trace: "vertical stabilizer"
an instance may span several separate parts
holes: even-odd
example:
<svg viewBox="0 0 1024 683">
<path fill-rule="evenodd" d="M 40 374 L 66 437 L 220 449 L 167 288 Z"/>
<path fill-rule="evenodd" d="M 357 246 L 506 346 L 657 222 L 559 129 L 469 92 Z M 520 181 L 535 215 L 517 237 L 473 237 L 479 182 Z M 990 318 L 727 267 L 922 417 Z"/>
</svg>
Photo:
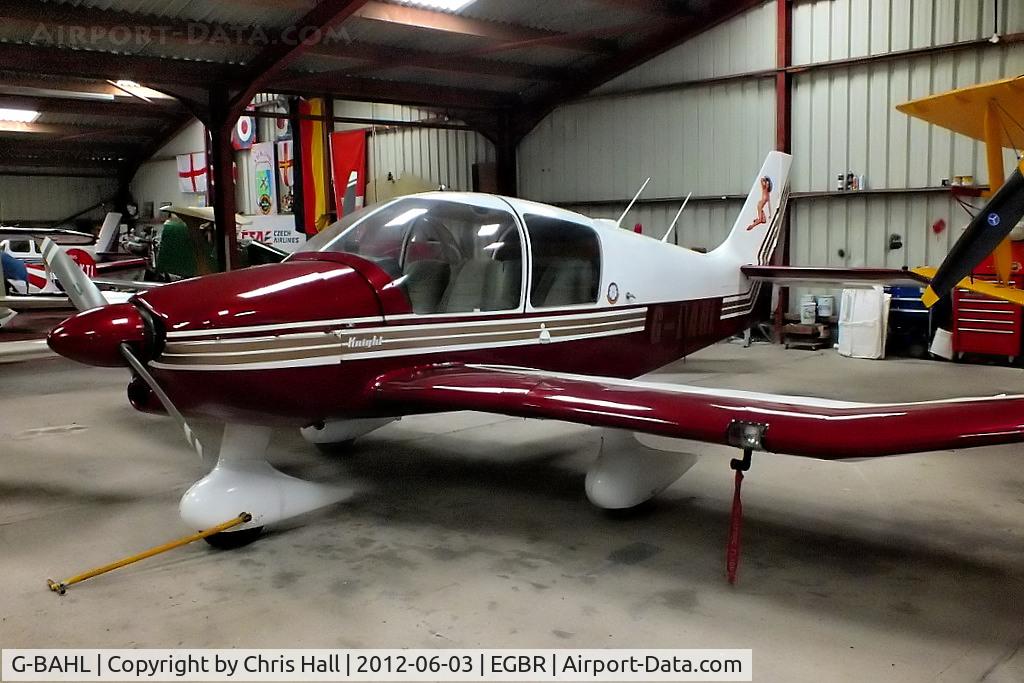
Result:
<svg viewBox="0 0 1024 683">
<path fill-rule="evenodd" d="M 113 253 L 117 251 L 118 230 L 122 214 L 118 212 L 107 213 L 95 245 L 95 254 Z"/>
<path fill-rule="evenodd" d="M 792 157 L 785 153 L 773 151 L 769 153 L 754 182 L 753 186 L 727 239 L 715 252 L 731 256 L 742 265 L 750 264 L 763 265 L 768 263 L 777 244 L 789 194 L 789 180 Z"/>
</svg>

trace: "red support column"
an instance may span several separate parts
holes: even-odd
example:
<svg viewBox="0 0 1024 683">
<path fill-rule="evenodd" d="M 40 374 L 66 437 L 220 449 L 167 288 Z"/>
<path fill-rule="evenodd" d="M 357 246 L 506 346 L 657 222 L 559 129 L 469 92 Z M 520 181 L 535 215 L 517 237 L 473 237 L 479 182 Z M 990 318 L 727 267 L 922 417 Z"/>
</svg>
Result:
<svg viewBox="0 0 1024 683">
<path fill-rule="evenodd" d="M 777 19 L 776 62 L 777 71 L 775 79 L 776 103 L 776 150 L 792 154 L 792 74 L 787 70 L 792 64 L 792 7 L 791 0 L 776 0 Z M 778 246 L 773 262 L 779 265 L 790 265 L 790 211 L 784 217 Z M 789 287 L 780 287 L 778 291 L 778 300 L 774 314 L 774 331 L 777 342 L 781 342 L 785 314 L 789 304 Z"/>
<path fill-rule="evenodd" d="M 210 137 L 209 179 L 211 183 L 216 232 L 216 246 L 219 266 L 223 270 L 233 270 L 239 267 L 239 257 L 237 244 L 235 188 L 233 169 L 233 152 L 230 135 L 236 121 L 229 119 L 229 110 L 226 92 L 222 87 L 210 90 L 210 111 L 208 130 Z"/>
</svg>

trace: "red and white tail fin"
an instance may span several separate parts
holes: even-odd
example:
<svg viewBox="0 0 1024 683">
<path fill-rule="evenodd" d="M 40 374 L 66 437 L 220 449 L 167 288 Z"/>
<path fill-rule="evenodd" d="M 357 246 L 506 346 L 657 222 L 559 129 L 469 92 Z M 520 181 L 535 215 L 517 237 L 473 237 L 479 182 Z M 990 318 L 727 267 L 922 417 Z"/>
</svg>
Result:
<svg viewBox="0 0 1024 683">
<path fill-rule="evenodd" d="M 789 195 L 789 179 L 792 157 L 782 152 L 772 151 L 768 155 L 755 180 L 753 186 L 727 239 L 714 251 L 743 265 L 764 265 L 768 263 L 776 247 Z"/>
</svg>

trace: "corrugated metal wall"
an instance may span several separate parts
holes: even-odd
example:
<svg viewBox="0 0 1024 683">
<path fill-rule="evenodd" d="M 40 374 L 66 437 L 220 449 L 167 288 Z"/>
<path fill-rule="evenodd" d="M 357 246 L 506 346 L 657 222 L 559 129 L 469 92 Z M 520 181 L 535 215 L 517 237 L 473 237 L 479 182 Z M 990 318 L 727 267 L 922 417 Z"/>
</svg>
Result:
<svg viewBox="0 0 1024 683">
<path fill-rule="evenodd" d="M 946 192 L 922 191 L 956 175 L 973 175 L 979 183 L 987 182 L 983 147 L 977 143 L 913 120 L 894 109 L 899 102 L 952 88 L 1024 72 L 1024 43 L 964 48 L 901 59 L 809 70 L 793 77 L 793 185 L 792 218 L 791 254 L 794 265 L 902 266 L 939 263 L 969 218 Z M 686 86 L 685 81 L 761 71 L 775 67 L 775 4 L 771 1 L 727 22 L 601 87 L 591 98 L 559 108 L 526 137 L 519 149 L 520 193 L 529 198 L 564 204 L 589 215 L 617 216 L 620 207 L 593 202 L 628 199 L 647 175 L 655 176 L 645 194 L 646 198 L 745 194 L 764 154 L 774 146 L 775 102 L 773 80 L 754 77 L 698 87 Z M 794 64 L 805 65 L 988 38 L 993 33 L 993 0 L 814 0 L 793 4 Z M 725 236 L 740 202 L 701 201 L 686 210 L 681 245 L 712 247 Z M 660 236 L 679 204 L 640 203 L 625 223 L 643 222 L 647 232 Z M 1024 1 L 1000 0 L 1000 34 L 1024 33 Z M 835 194 L 836 175 L 850 171 L 864 175 L 871 193 Z M 899 234 L 903 249 L 888 249 L 891 234 Z M 941 219 L 946 229 L 937 233 L 931 227 Z"/>
<path fill-rule="evenodd" d="M 691 201 L 677 223 L 676 229 L 669 241 L 684 246 L 697 249 L 711 249 L 725 240 L 742 206 L 742 200 L 728 199 L 724 200 Z M 622 223 L 627 228 L 632 228 L 637 223 L 642 224 L 644 234 L 662 237 L 679 208 L 678 203 L 655 203 L 635 206 Z M 621 205 L 565 205 L 569 209 L 593 217 L 618 219 L 628 202 L 624 201 Z"/>
<path fill-rule="evenodd" d="M 529 134 L 519 147 L 519 189 L 522 196 L 544 202 L 583 203 L 618 198 L 629 199 L 648 175 L 653 178 L 643 198 L 675 197 L 693 192 L 695 196 L 746 194 L 764 156 L 774 145 L 774 91 L 772 82 L 762 79 L 710 85 L 700 88 L 635 95 L 630 97 L 604 97 L 560 107 Z"/>
<path fill-rule="evenodd" d="M 793 191 L 814 193 L 835 191 L 837 174 L 850 171 L 865 176 L 868 194 L 796 198 L 792 210 L 792 262 L 797 265 L 898 266 L 938 265 L 969 220 L 969 214 L 946 192 L 914 191 L 939 187 L 945 179 L 971 174 L 980 185 L 988 182 L 983 145 L 903 115 L 894 108 L 901 102 L 963 86 L 1024 73 L 1024 44 L 1009 45 L 974 47 L 889 61 L 798 73 L 793 83 Z M 993 34 L 993 0 L 837 0 L 794 5 L 794 64 L 803 65 L 983 39 Z M 1024 2 L 1001 0 L 999 31 L 1003 35 L 1024 31 Z M 821 288 L 797 290 L 791 304 L 803 293 L 827 293 Z M 899 235 L 902 249 L 889 249 L 890 236 Z M 1005 163 L 1014 164 L 1014 153 L 1007 149 Z M 1020 145 L 1024 148 L 1024 129 L 1019 129 Z"/>
<path fill-rule="evenodd" d="M 369 162 L 368 175 L 372 178 L 382 178 L 391 172 L 396 178 L 410 174 L 427 181 L 432 188 L 442 184 L 453 190 L 472 190 L 472 167 L 474 163 L 495 162 L 494 146 L 485 138 L 476 132 L 433 128 L 399 128 L 369 136 L 367 154 Z M 335 116 L 404 121 L 421 121 L 434 119 L 437 115 L 435 111 L 396 105 L 341 101 L 335 101 Z M 336 123 L 336 130 L 344 130 L 366 127 L 364 125 Z"/>
<path fill-rule="evenodd" d="M 972 175 L 981 183 L 988 182 L 983 145 L 909 117 L 896 110 L 896 105 L 915 98 L 1010 75 L 1024 74 L 1024 43 L 1000 48 L 978 48 L 918 57 L 905 60 L 798 74 L 793 81 L 793 109 L 794 191 L 834 191 L 837 173 L 849 171 L 866 175 L 868 188 L 896 189 L 940 186 L 941 180 L 956 175 Z M 1014 154 L 1007 149 L 1007 163 L 1013 162 Z M 1018 133 L 1024 147 L 1024 129 Z"/>
<path fill-rule="evenodd" d="M 941 45 L 990 37 L 994 30 L 994 10 L 997 0 L 818 0 L 793 3 L 793 63 L 798 65 L 855 57 L 884 54 L 903 50 Z M 1017 0 L 998 0 L 1000 17 L 999 34 L 1018 33 L 1024 27 L 1024 4 Z"/>
<path fill-rule="evenodd" d="M 699 79 L 716 78 L 735 74 L 746 73 L 774 67 L 776 54 L 775 49 L 776 15 L 774 4 L 769 2 L 720 24 L 677 47 L 624 74 L 596 89 L 594 93 L 608 93 L 639 88 L 664 85 Z"/>
<path fill-rule="evenodd" d="M 540 201 L 563 204 L 586 215 L 616 218 L 648 175 L 653 179 L 623 224 L 642 223 L 645 234 L 661 237 L 678 209 L 679 202 L 650 202 L 665 197 L 695 196 L 680 219 L 674 241 L 685 246 L 710 249 L 724 240 L 743 202 L 722 196 L 746 195 L 765 154 L 774 146 L 775 107 L 773 81 L 754 79 L 675 89 L 672 85 L 695 79 L 723 77 L 758 70 L 774 63 L 775 12 L 772 4 L 766 4 L 726 22 L 600 87 L 592 98 L 560 107 L 525 138 L 518 150 L 520 195 Z M 621 201 L 614 204 L 593 204 L 613 199 Z"/>
<path fill-rule="evenodd" d="M 141 165 L 130 184 L 131 193 L 142 211 L 147 204 L 152 204 L 154 216 L 159 221 L 165 217 L 157 211 L 165 203 L 187 206 L 205 203 L 205 196 L 201 194 L 181 192 L 176 157 L 178 155 L 206 151 L 206 129 L 201 122 L 194 120 L 170 140 L 148 160 Z"/>
<path fill-rule="evenodd" d="M 37 222 L 60 221 L 94 204 L 110 198 L 117 190 L 117 180 L 108 178 L 68 177 L 38 177 L 0 176 L 0 224 L 12 224 L 25 221 Z M 85 219 L 103 218 L 103 209 L 97 209 L 83 215 Z"/>
</svg>

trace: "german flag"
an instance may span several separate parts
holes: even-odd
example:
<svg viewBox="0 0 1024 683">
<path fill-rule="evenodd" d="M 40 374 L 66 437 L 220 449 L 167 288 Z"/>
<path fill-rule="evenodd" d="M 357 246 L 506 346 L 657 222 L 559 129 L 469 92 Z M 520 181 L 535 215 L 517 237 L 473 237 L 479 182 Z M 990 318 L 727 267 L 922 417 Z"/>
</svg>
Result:
<svg viewBox="0 0 1024 683">
<path fill-rule="evenodd" d="M 299 130 L 300 155 L 302 176 L 303 228 L 307 235 L 314 235 L 327 225 L 328 219 L 327 193 L 325 178 L 325 163 L 324 124 L 323 120 L 309 120 L 308 116 L 322 116 L 324 112 L 324 102 L 322 98 L 300 99 L 299 106 L 300 117 Z"/>
</svg>

